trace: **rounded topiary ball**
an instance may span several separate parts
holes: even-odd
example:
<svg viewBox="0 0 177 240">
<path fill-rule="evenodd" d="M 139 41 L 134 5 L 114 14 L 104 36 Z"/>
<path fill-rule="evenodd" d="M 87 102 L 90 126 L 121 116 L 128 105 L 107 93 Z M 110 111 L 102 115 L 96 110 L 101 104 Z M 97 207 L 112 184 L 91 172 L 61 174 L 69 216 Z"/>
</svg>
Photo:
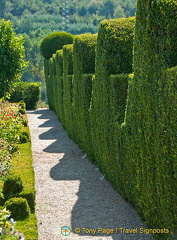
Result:
<svg viewBox="0 0 177 240">
<path fill-rule="evenodd" d="M 12 218 L 16 220 L 23 220 L 28 217 L 29 217 L 30 213 L 30 209 L 27 201 L 25 198 L 20 197 L 18 198 L 12 198 L 6 201 L 5 204 L 6 209 L 10 211 L 11 215 Z"/>
<path fill-rule="evenodd" d="M 2 191 L 4 195 L 4 197 L 6 200 L 12 196 L 13 196 L 18 193 L 20 193 L 23 189 L 23 183 L 20 177 L 15 175 L 9 175 L 5 181 L 4 182 L 3 187 L 3 191 Z"/>
<path fill-rule="evenodd" d="M 25 143 L 29 142 L 29 136 L 27 132 L 21 132 L 19 136 L 19 142 L 21 143 Z"/>
<path fill-rule="evenodd" d="M 56 51 L 62 49 L 63 46 L 68 44 L 72 44 L 74 39 L 74 36 L 72 34 L 64 32 L 54 32 L 45 37 L 42 41 L 40 48 L 41 53 L 44 58 L 47 59 L 51 58 L 54 53 L 56 53 Z"/>
</svg>

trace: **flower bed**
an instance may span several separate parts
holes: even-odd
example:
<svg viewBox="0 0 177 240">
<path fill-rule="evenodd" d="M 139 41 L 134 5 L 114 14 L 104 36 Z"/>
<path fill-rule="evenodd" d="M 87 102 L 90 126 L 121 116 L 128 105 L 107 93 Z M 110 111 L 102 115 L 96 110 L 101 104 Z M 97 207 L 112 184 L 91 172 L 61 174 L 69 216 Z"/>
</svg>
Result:
<svg viewBox="0 0 177 240">
<path fill-rule="evenodd" d="M 15 223 L 14 219 L 10 218 L 10 212 L 8 210 L 4 209 L 1 211 L 0 212 L 0 235 L 1 239 L 14 240 L 19 240 L 19 239 L 23 240 L 25 239 L 23 235 L 24 234 L 22 234 L 15 230 L 14 225 L 15 227 L 16 221 Z"/>
<path fill-rule="evenodd" d="M 13 161 L 13 159 L 16 154 L 20 156 L 17 151 L 20 151 L 20 147 L 19 143 L 21 143 L 22 136 L 23 132 L 21 132 L 24 126 L 27 127 L 27 118 L 25 114 L 24 116 L 25 109 L 22 109 L 22 104 L 17 104 L 5 102 L 0 102 L 0 177 L 1 187 L 6 180 L 9 173 L 13 173 L 15 167 Z M 0 195 L 1 204 L 0 215 L 0 239 L 15 239 L 13 240 L 21 239 L 25 239 L 24 235 L 15 229 L 16 222 L 11 218 L 11 212 L 6 209 L 4 203 L 5 199 L 2 193 Z M 36 220 L 33 216 L 28 219 Z M 30 220 L 26 220 L 31 224 Z"/>
<path fill-rule="evenodd" d="M 17 150 L 17 145 L 15 145 L 19 142 L 20 134 L 20 130 L 26 123 L 27 125 L 27 118 L 19 112 L 20 108 L 21 107 L 17 104 L 11 104 L 7 102 L 0 102 L 0 180 L 4 180 L 5 175 L 6 177 L 10 169 L 10 165 L 12 156 L 12 153 Z"/>
</svg>

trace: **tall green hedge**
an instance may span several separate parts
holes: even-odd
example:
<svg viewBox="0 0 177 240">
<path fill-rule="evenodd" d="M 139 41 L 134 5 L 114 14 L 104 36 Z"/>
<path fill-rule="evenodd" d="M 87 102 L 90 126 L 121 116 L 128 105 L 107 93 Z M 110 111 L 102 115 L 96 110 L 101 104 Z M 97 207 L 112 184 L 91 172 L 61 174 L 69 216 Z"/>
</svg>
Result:
<svg viewBox="0 0 177 240">
<path fill-rule="evenodd" d="M 108 74 L 113 74 L 132 73 L 132 65 L 133 53 L 132 55 L 133 47 L 134 28 L 135 22 L 135 17 L 128 18 L 123 18 L 108 20 L 103 20 L 100 24 L 98 34 L 97 52 L 96 65 L 98 69 L 101 63 L 105 68 Z"/>
<path fill-rule="evenodd" d="M 165 228 L 170 230 L 170 234 L 158 234 L 159 239 L 176 239 L 177 221 L 177 160 L 177 127 L 176 123 L 177 115 L 177 77 L 176 30 L 177 2 L 173 0 L 161 0 L 157 1 L 137 0 L 136 25 L 134 17 L 125 19 L 105 20 L 100 23 L 98 36 L 86 34 L 76 36 L 73 46 L 68 44 L 50 60 L 45 62 L 47 87 L 53 88 L 47 92 L 52 106 L 71 136 L 82 148 L 104 173 L 106 177 L 118 190 L 123 196 L 134 204 L 143 218 L 152 229 L 161 229 Z M 132 68 L 132 57 L 133 59 L 133 71 Z"/>
<path fill-rule="evenodd" d="M 52 54 L 54 55 L 49 59 L 49 64 L 50 68 L 49 66 L 50 79 L 51 93 L 50 98 L 51 96 L 51 109 L 55 111 L 56 113 L 56 108 L 55 93 L 56 87 L 55 89 L 56 83 L 56 78 L 55 63 L 56 54 Z"/>
<path fill-rule="evenodd" d="M 56 102 L 57 106 L 57 111 L 56 111 L 60 120 L 63 124 L 64 126 L 65 120 L 64 112 L 63 99 L 63 50 L 58 50 L 56 53 L 56 62 L 57 66 L 56 70 L 57 80 L 57 85 L 58 87 L 56 88 L 57 94 Z"/>
<path fill-rule="evenodd" d="M 115 115 L 111 113 L 110 104 L 112 94 L 110 74 L 128 73 L 132 73 L 132 61 L 133 53 L 132 55 L 133 45 L 133 34 L 134 30 L 135 18 L 131 17 L 132 18 L 126 18 L 110 20 L 105 20 L 100 23 L 97 42 L 96 53 L 96 66 L 95 79 L 93 82 L 93 91 L 91 107 L 90 114 L 91 112 L 91 132 L 93 141 L 94 157 L 97 163 L 104 172 L 109 175 L 110 170 L 111 171 L 110 157 L 111 153 L 110 148 L 110 136 L 109 138 L 110 128 L 109 130 L 110 121 L 115 121 Z M 124 101 L 122 114 L 121 121 L 124 117 L 124 114 L 126 101 Z M 126 87 L 123 89 L 122 96 L 117 96 L 120 98 L 126 96 Z M 121 81 L 123 85 L 127 86 L 127 77 L 125 77 L 125 82 Z M 112 154 L 111 159 L 115 159 Z"/>
<path fill-rule="evenodd" d="M 97 37 L 97 34 L 91 35 L 93 34 L 83 34 L 75 37 L 74 43 L 73 54 L 73 110 L 74 112 L 73 119 L 75 127 L 75 141 L 86 150 L 86 140 L 87 136 L 86 135 L 90 134 L 90 131 L 86 122 L 86 114 L 89 119 L 89 111 L 91 95 L 92 87 L 92 76 L 95 71 L 95 49 Z M 83 74 L 92 74 L 85 76 Z"/>
<path fill-rule="evenodd" d="M 92 89 L 92 84 L 94 77 L 94 75 L 92 74 L 83 74 L 80 80 L 82 81 L 78 81 L 78 88 L 80 89 L 79 94 L 79 99 L 78 97 L 79 103 L 79 109 L 78 114 L 79 112 L 79 126 L 78 130 L 80 131 L 79 134 L 79 144 L 83 150 L 85 152 L 90 156 L 94 155 L 93 154 L 93 150 L 91 132 L 90 117 L 90 113 L 89 113 L 91 97 Z"/>
<path fill-rule="evenodd" d="M 73 83 L 72 84 L 73 76 L 73 44 L 69 44 L 64 46 L 63 47 L 63 104 L 65 120 L 65 126 L 70 137 L 73 138 L 74 138 L 74 129 L 75 131 L 73 124 Z"/>
<path fill-rule="evenodd" d="M 50 81 L 50 73 L 49 68 L 50 68 L 49 64 L 49 60 L 47 59 L 45 59 L 44 62 L 44 68 L 45 76 L 46 88 L 47 98 L 48 104 L 50 109 L 52 109 L 52 101 L 51 101 L 52 99 L 50 98 L 52 89 L 51 90 Z"/>
<path fill-rule="evenodd" d="M 63 51 L 62 49 L 56 51 L 56 54 L 53 54 L 51 58 L 50 59 L 46 59 L 44 60 L 45 74 L 46 86 L 47 92 L 47 96 L 49 107 L 56 113 L 60 120 L 61 122 L 62 120 L 64 125 L 64 119 L 63 98 Z"/>
<path fill-rule="evenodd" d="M 176 205 L 177 199 L 177 167 L 176 161 L 177 159 L 177 144 L 176 137 L 177 127 L 176 123 L 177 115 L 177 105 L 176 68 L 168 69 L 170 67 L 177 64 L 176 50 L 176 34 L 177 26 L 176 22 L 177 10 L 177 2 L 173 0 L 150 1 L 142 0 L 137 2 L 137 18 L 135 31 L 134 52 L 134 75 L 129 86 L 129 93 L 124 134 L 125 134 L 126 148 L 125 157 L 126 165 L 129 166 L 127 173 L 127 179 L 124 190 L 131 200 L 138 208 L 149 225 L 155 228 L 170 228 L 173 232 L 177 225 L 177 209 Z M 168 239 L 165 235 L 159 239 Z"/>
</svg>

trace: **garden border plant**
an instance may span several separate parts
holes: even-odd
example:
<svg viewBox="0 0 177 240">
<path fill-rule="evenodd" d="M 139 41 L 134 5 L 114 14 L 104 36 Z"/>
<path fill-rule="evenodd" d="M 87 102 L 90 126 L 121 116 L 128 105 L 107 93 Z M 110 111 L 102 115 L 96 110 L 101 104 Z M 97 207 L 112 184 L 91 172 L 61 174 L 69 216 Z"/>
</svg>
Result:
<svg viewBox="0 0 177 240">
<path fill-rule="evenodd" d="M 26 218 L 22 221 L 18 221 L 16 224 L 16 229 L 23 233 L 26 239 L 31 240 L 37 240 L 37 225 L 36 218 L 34 213 L 35 207 L 35 200 L 34 177 L 34 172 L 32 164 L 31 142 L 29 141 L 23 143 L 19 143 L 20 138 L 13 138 L 11 136 L 10 140 L 16 140 L 15 146 L 18 146 L 18 151 L 14 151 L 11 155 L 11 165 L 10 174 L 17 176 L 18 177 L 14 177 L 23 181 L 24 189 L 17 187 L 17 192 L 12 192 L 12 196 L 6 196 L 5 200 L 8 198 L 14 197 L 18 199 L 25 199 L 25 204 L 29 205 L 31 213 L 28 218 Z M 29 129 L 27 125 L 27 118 L 25 122 L 26 115 L 19 115 L 18 110 L 19 109 L 15 109 L 18 114 L 14 117 L 18 117 L 19 121 L 22 123 L 19 127 L 18 131 L 14 131 L 14 137 L 21 134 L 29 136 Z M 8 128 L 12 120 L 14 121 L 17 120 L 10 115 L 10 123 L 6 122 L 7 129 L 4 129 L 8 132 L 9 128 Z M 4 202 L 2 196 L 1 197 L 1 206 Z M 3 182 L 1 181 L 0 187 L 3 188 Z M 5 105 L 9 105 L 6 102 Z M 9 120 L 9 117 L 5 119 Z M 9 104 L 12 105 L 17 105 L 15 104 Z M 3 207 L 2 205 L 1 210 Z M 6 136 L 6 134 L 3 135 Z M 7 115 L 2 115 L 5 116 Z"/>
</svg>

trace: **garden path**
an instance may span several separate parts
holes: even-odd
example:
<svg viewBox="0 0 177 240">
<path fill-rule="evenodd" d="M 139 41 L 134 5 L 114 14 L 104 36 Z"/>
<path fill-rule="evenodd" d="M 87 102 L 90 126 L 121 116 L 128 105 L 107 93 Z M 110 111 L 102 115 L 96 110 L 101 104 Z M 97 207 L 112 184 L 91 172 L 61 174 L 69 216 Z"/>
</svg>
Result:
<svg viewBox="0 0 177 240">
<path fill-rule="evenodd" d="M 32 111 L 27 111 L 32 143 L 32 147 L 33 163 L 35 175 L 36 203 L 36 214 L 38 222 L 38 240 L 90 240 L 153 240 L 152 235 L 140 233 L 140 228 L 147 228 L 140 219 L 135 210 L 112 188 L 110 184 L 96 166 L 92 163 L 89 160 L 79 148 L 68 136 L 54 112 L 48 109 L 39 109 Z M 64 236 L 60 233 L 63 226 L 67 226 L 73 230 L 68 236 Z M 113 229 L 114 233 L 110 234 L 104 234 L 102 229 Z M 124 229 L 134 229 L 134 233 L 128 233 Z M 66 230 L 64 234 L 69 234 Z"/>
</svg>

